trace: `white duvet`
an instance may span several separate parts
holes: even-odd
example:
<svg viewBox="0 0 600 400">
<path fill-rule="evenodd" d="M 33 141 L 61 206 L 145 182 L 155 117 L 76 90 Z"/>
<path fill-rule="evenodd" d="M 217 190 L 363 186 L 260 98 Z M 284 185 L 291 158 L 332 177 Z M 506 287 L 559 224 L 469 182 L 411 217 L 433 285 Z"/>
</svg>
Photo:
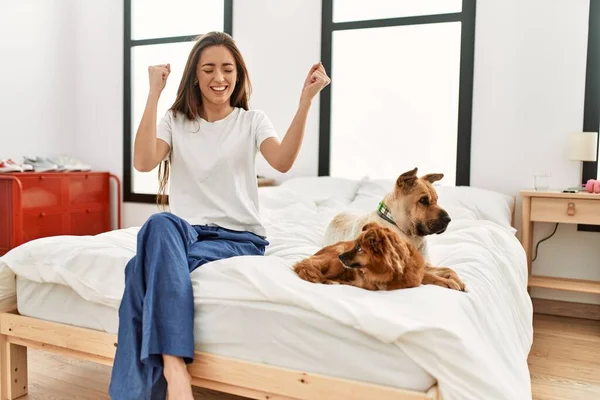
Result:
<svg viewBox="0 0 600 400">
<path fill-rule="evenodd" d="M 330 178 L 304 178 L 290 180 L 281 186 L 260 189 L 261 211 L 270 243 L 265 257 L 239 257 L 210 263 L 192 272 L 195 303 L 266 301 L 293 306 L 319 313 L 358 330 L 392 346 L 397 346 L 437 380 L 443 399 L 509 400 L 532 399 L 527 359 L 532 341 L 532 305 L 526 289 L 527 272 L 525 254 L 510 225 L 511 198 L 492 192 L 466 187 L 439 187 L 440 203 L 450 214 L 452 221 L 445 234 L 429 237 L 430 260 L 433 264 L 454 268 L 467 285 L 468 294 L 432 286 L 386 292 L 371 292 L 352 287 L 313 284 L 300 280 L 291 269 L 293 263 L 316 252 L 321 246 L 325 228 L 332 217 L 345 208 L 371 210 L 394 181 L 352 181 Z M 86 300 L 118 308 L 123 288 L 124 267 L 134 253 L 137 228 L 129 228 L 92 237 L 58 237 L 41 239 L 27 243 L 0 258 L 0 297 L 14 295 L 14 274 L 36 282 L 68 285 Z"/>
</svg>

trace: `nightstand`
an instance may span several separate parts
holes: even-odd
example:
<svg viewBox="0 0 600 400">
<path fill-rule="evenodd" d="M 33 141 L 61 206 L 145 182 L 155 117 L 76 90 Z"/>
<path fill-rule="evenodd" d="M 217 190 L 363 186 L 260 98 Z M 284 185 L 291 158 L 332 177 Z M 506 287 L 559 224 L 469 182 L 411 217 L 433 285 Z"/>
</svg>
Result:
<svg viewBox="0 0 600 400">
<path fill-rule="evenodd" d="M 526 252 L 528 265 L 528 287 L 534 287 L 587 293 L 600 294 L 600 282 L 584 280 L 532 275 L 531 262 L 532 255 L 533 227 L 534 222 L 541 222 L 600 225 L 600 195 L 588 193 L 564 193 L 557 191 L 522 191 L 520 194 L 522 198 L 522 233 L 521 242 Z"/>
</svg>

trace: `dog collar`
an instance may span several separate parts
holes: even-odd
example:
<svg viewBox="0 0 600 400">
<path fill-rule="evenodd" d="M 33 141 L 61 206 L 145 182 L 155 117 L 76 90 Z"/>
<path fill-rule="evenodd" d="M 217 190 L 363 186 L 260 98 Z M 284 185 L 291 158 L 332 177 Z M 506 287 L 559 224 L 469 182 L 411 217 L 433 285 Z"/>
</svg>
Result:
<svg viewBox="0 0 600 400">
<path fill-rule="evenodd" d="M 397 226 L 389 209 L 385 204 L 383 200 L 379 203 L 377 210 L 377 213 L 381 218 L 394 225 Z"/>
</svg>

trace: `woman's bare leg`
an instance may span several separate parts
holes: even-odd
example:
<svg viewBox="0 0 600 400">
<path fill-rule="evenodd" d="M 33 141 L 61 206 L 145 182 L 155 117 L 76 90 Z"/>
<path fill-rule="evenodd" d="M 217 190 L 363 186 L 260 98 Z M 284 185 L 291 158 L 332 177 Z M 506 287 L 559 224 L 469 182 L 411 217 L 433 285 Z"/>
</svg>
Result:
<svg viewBox="0 0 600 400">
<path fill-rule="evenodd" d="M 191 378 L 187 370 L 187 367 L 183 359 L 184 358 L 168 355 L 163 355 L 164 369 L 164 375 L 167 381 L 167 391 L 169 399 L 186 400 L 193 400 L 193 396 L 191 386 Z"/>
</svg>

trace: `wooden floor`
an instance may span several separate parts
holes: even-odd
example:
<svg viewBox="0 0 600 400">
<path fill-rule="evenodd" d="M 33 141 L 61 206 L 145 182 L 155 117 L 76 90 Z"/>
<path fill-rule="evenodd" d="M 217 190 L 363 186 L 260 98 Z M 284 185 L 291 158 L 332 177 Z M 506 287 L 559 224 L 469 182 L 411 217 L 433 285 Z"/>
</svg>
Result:
<svg viewBox="0 0 600 400">
<path fill-rule="evenodd" d="M 110 398 L 107 393 L 110 376 L 110 367 L 93 363 L 66 358 L 49 353 L 42 352 L 35 350 L 28 350 L 29 376 L 29 394 L 19 399 L 28 400 L 45 400 L 109 400 Z M 246 400 L 246 398 L 227 394 L 214 392 L 206 389 L 194 388 L 195 398 L 205 400 Z"/>
<path fill-rule="evenodd" d="M 600 399 L 600 321 L 596 321 L 541 315 L 534 316 L 534 343 L 529 359 L 529 365 L 532 377 L 532 386 L 535 400 L 585 400 Z M 108 399 L 107 390 L 110 374 L 110 367 L 60 357 L 50 354 L 29 350 L 29 395 L 22 399 L 64 399 L 93 400 Z M 225 400 L 241 400 L 245 398 L 196 389 L 196 399 Z"/>
<path fill-rule="evenodd" d="M 541 315 L 535 314 L 534 319 L 534 341 L 528 361 L 531 375 L 534 400 L 589 400 L 600 399 L 600 321 Z"/>
</svg>

